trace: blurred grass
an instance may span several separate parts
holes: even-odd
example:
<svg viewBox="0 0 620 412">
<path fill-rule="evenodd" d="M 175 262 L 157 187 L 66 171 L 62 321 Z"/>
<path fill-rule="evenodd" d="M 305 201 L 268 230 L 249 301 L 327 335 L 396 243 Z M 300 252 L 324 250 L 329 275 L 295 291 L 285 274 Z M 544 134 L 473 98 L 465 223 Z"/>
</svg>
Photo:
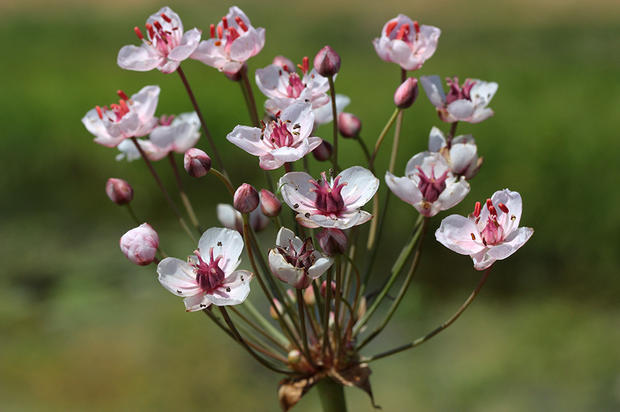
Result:
<svg viewBox="0 0 620 412">
<path fill-rule="evenodd" d="M 523 223 L 536 229 L 534 238 L 507 262 L 499 262 L 481 297 L 460 321 L 431 344 L 374 365 L 373 386 L 378 403 L 392 411 L 412 404 L 422 410 L 611 410 L 620 407 L 618 273 L 619 142 L 614 121 L 620 118 L 620 27 L 616 3 L 601 1 L 590 4 L 531 3 L 505 2 L 488 9 L 479 3 L 423 3 L 402 8 L 393 0 L 379 4 L 343 2 L 326 15 L 320 3 L 302 10 L 270 0 L 262 3 L 240 2 L 256 26 L 267 27 L 266 48 L 250 62 L 250 70 L 267 65 L 275 54 L 283 54 L 297 61 L 329 42 L 344 58 L 336 88 L 353 99 L 348 110 L 362 117 L 364 138 L 372 142 L 389 115 L 399 70 L 377 59 L 370 43 L 385 20 L 402 11 L 443 29 L 438 51 L 419 73 L 476 77 L 499 82 L 500 88 L 492 103 L 497 115 L 482 124 L 459 126 L 461 132 L 473 133 L 486 160 L 466 200 L 454 212 L 467 213 L 474 202 L 505 186 L 522 193 L 524 201 Z M 199 315 L 183 315 L 181 304 L 155 283 L 152 269 L 131 267 L 117 249 L 117 238 L 133 225 L 122 209 L 111 206 L 102 189 L 108 176 L 127 178 L 136 190 L 135 209 L 158 229 L 168 254 L 182 256 L 194 245 L 180 239 L 160 196 L 140 163 L 115 163 L 113 150 L 94 145 L 79 120 L 92 105 L 113 101 L 116 88 L 132 93 L 148 83 L 163 87 L 158 113 L 175 113 L 192 109 L 176 76 L 122 71 L 114 64 L 119 46 L 135 41 L 131 29 L 160 6 L 151 2 L 102 4 L 65 2 L 52 12 L 30 0 L 26 3 L 3 3 L 7 17 L 0 30 L 6 58 L 0 66 L 2 137 L 0 141 L 0 187 L 2 193 L 0 229 L 2 268 L 0 283 L 0 410 L 84 410 L 184 409 L 275 410 L 275 378 L 261 370 Z M 456 308 L 477 279 L 469 260 L 437 245 L 429 234 L 424 258 L 410 297 L 374 350 L 390 347 L 426 332 Z M 215 137 L 221 141 L 236 124 L 249 122 L 237 85 L 196 61 L 183 64 Z M 442 126 L 422 91 L 417 104 L 406 114 L 398 170 L 412 154 L 425 149 L 430 126 Z M 377 274 L 392 261 L 414 215 L 406 204 L 393 202 Z M 215 225 L 214 204 L 226 201 L 226 193 L 210 180 L 186 181 L 203 225 Z M 188 27 L 205 27 L 225 12 L 228 5 L 189 2 L 173 6 Z M 227 144 L 221 146 L 235 180 L 262 183 L 260 174 L 254 177 L 256 159 Z M 348 390 L 353 409 L 371 410 L 364 394 Z M 348 141 L 342 163 L 351 164 L 362 154 Z M 316 410 L 316 399 L 303 400 L 299 410 Z M 157 168 L 173 183 L 164 163 Z M 328 126 L 317 135 L 331 137 Z M 386 166 L 386 153 L 378 168 Z"/>
</svg>

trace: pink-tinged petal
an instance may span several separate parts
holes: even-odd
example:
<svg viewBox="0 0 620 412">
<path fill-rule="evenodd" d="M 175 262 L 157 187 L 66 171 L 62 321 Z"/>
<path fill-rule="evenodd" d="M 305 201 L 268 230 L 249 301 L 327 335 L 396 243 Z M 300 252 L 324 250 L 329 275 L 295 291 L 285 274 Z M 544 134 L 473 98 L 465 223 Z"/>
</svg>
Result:
<svg viewBox="0 0 620 412">
<path fill-rule="evenodd" d="M 276 159 L 272 154 L 269 153 L 264 155 L 260 156 L 259 161 L 259 167 L 264 170 L 274 170 L 279 168 L 283 166 L 285 162 L 280 159 Z"/>
<path fill-rule="evenodd" d="M 287 262 L 283 256 L 274 249 L 270 250 L 268 257 L 270 268 L 274 276 L 275 276 L 280 280 L 294 287 L 303 282 L 305 273 L 303 268 L 297 268 Z"/>
<path fill-rule="evenodd" d="M 354 166 L 344 170 L 339 174 L 341 183 L 346 183 L 341 192 L 347 210 L 352 210 L 357 209 L 363 206 L 374 196 L 378 189 L 379 185 L 379 180 L 369 170 L 359 166 Z"/>
<path fill-rule="evenodd" d="M 519 225 L 522 212 L 522 199 L 519 193 L 508 189 L 504 189 L 495 192 L 491 198 L 493 204 L 498 214 L 498 220 L 504 230 L 504 235 L 509 236 L 513 230 L 515 230 Z M 499 203 L 503 203 L 507 207 L 508 211 L 507 215 L 499 206 Z"/>
<path fill-rule="evenodd" d="M 299 133 L 298 139 L 304 139 L 311 134 L 314 124 L 314 115 L 310 104 L 303 102 L 296 102 L 285 109 L 281 114 L 281 120 L 284 122 L 290 121 L 291 125 L 289 128 L 290 130 L 295 124 L 299 125 L 298 131 Z"/>
<path fill-rule="evenodd" d="M 141 158 L 141 155 L 132 140 L 124 140 L 116 147 L 121 153 L 115 157 L 117 161 L 125 159 L 128 161 L 133 161 Z M 158 161 L 165 157 L 168 153 L 168 150 L 158 147 L 148 140 L 138 139 L 136 140 L 150 161 Z"/>
<path fill-rule="evenodd" d="M 150 121 L 153 117 L 157 107 L 160 90 L 159 86 L 150 85 L 144 87 L 137 93 L 131 96 L 131 100 L 133 102 L 130 106 L 131 110 L 137 113 L 142 122 Z"/>
<path fill-rule="evenodd" d="M 312 229 L 321 227 L 309 218 L 312 216 L 308 213 L 305 215 L 300 213 L 296 215 L 295 220 L 296 218 L 297 223 L 306 228 L 310 228 Z"/>
<path fill-rule="evenodd" d="M 423 197 L 421 192 L 415 182 L 408 177 L 397 177 L 389 172 L 386 172 L 385 181 L 388 186 L 393 193 L 402 200 L 407 203 L 414 205 L 422 201 Z"/>
<path fill-rule="evenodd" d="M 192 312 L 199 311 L 205 309 L 210 306 L 212 302 L 210 300 L 209 296 L 202 292 L 198 294 L 193 296 L 186 297 L 184 300 L 185 307 L 187 312 Z"/>
<path fill-rule="evenodd" d="M 465 255 L 471 255 L 486 250 L 475 223 L 471 220 L 463 216 L 457 215 L 451 215 L 443 219 L 435 234 L 437 240 L 443 245 L 457 253 Z"/>
<path fill-rule="evenodd" d="M 471 255 L 472 261 L 473 259 L 475 269 L 481 271 L 486 269 L 490 267 L 496 260 L 487 253 L 487 249 L 477 253 L 478 254 Z"/>
<path fill-rule="evenodd" d="M 243 239 L 238 231 L 225 228 L 211 228 L 204 232 L 200 239 L 198 244 L 201 255 L 208 256 L 212 247 L 213 249 L 213 257 L 221 256 L 223 257 L 219 265 L 226 275 L 230 273 L 239 265 L 239 258 L 243 249 L 244 244 Z"/>
<path fill-rule="evenodd" d="M 531 228 L 526 227 L 522 227 L 515 230 L 502 242 L 496 245 L 489 246 L 488 255 L 492 258 L 498 260 L 504 259 L 511 255 L 528 241 L 535 231 Z"/>
<path fill-rule="evenodd" d="M 324 273 L 332 266 L 333 262 L 332 258 L 320 256 L 316 260 L 312 266 L 308 270 L 308 275 L 311 279 L 315 279 L 319 277 Z M 317 255 L 321 255 L 318 253 L 317 251 Z"/>
<path fill-rule="evenodd" d="M 174 27 L 179 27 L 178 31 L 183 31 L 183 27 L 182 22 L 180 18 L 177 13 L 173 11 L 170 7 L 164 6 L 159 10 L 155 13 L 149 16 L 146 22 L 152 24 L 156 21 L 159 21 L 165 29 Z M 170 23 L 161 18 L 161 14 L 165 14 L 171 20 Z"/>
<path fill-rule="evenodd" d="M 476 162 L 478 158 L 477 153 L 477 147 L 470 134 L 466 136 L 459 136 L 461 140 L 454 139 L 452 142 L 452 146 L 450 150 L 450 161 L 451 169 L 454 174 L 463 174 L 470 168 L 471 164 Z"/>
<path fill-rule="evenodd" d="M 446 108 L 449 114 L 457 120 L 462 121 L 468 121 L 474 113 L 476 107 L 470 100 L 461 99 L 453 102 L 449 104 Z"/>
<path fill-rule="evenodd" d="M 153 49 L 143 44 L 142 46 L 129 45 L 122 47 L 117 56 L 117 62 L 118 66 L 126 70 L 143 71 L 149 71 L 159 66 L 165 60 L 162 56 L 154 51 Z"/>
<path fill-rule="evenodd" d="M 393 62 L 400 64 L 405 70 L 412 70 L 414 69 L 402 66 L 409 61 L 409 59 L 412 53 L 411 47 L 405 42 L 401 40 L 393 40 L 391 43 L 391 51 L 390 56 Z"/>
<path fill-rule="evenodd" d="M 494 111 L 492 109 L 488 108 L 483 108 L 485 109 L 477 109 L 469 122 L 472 123 L 478 123 L 483 121 L 494 115 Z"/>
<path fill-rule="evenodd" d="M 284 71 L 282 68 L 273 64 L 264 68 L 256 70 L 255 77 L 256 84 L 263 94 L 269 98 L 280 98 L 287 96 L 278 89 L 281 83 L 281 75 Z"/>
<path fill-rule="evenodd" d="M 442 131 L 436 127 L 432 127 L 429 136 L 429 152 L 439 152 L 442 148 L 446 146 L 446 140 Z"/>
<path fill-rule="evenodd" d="M 201 61 L 205 64 L 218 69 L 224 65 L 226 58 L 221 52 L 219 47 L 215 45 L 217 39 L 209 39 L 201 41 L 195 50 L 190 56 L 190 58 Z"/>
<path fill-rule="evenodd" d="M 331 104 L 324 104 L 314 110 L 315 122 L 318 125 L 329 123 L 333 120 L 333 114 Z M 340 94 L 336 94 L 336 103 L 337 113 L 340 113 L 350 104 L 351 100 L 348 96 Z"/>
<path fill-rule="evenodd" d="M 107 122 L 107 130 L 111 138 L 116 138 L 121 137 L 123 138 L 134 137 L 141 125 L 139 117 L 136 112 L 128 112 L 119 122 Z"/>
<path fill-rule="evenodd" d="M 303 245 L 303 243 L 299 237 L 295 236 L 293 231 L 285 227 L 281 227 L 277 234 L 276 239 L 276 245 L 283 248 L 287 248 L 290 246 L 290 242 L 292 242 L 293 246 L 296 251 L 299 251 Z"/>
<path fill-rule="evenodd" d="M 321 76 L 314 68 L 305 75 L 302 80 L 304 84 L 306 84 L 308 89 L 309 89 L 316 95 L 325 93 L 329 91 L 329 81 L 327 77 Z M 334 75 L 334 80 L 336 79 L 337 75 Z"/>
<path fill-rule="evenodd" d="M 229 229 L 236 230 L 241 232 L 243 229 L 243 222 L 241 213 L 235 210 L 233 206 L 229 204 L 218 204 L 216 208 L 216 214 L 219 222 L 225 227 Z"/>
<path fill-rule="evenodd" d="M 441 80 L 436 74 L 431 76 L 424 76 L 420 77 L 420 82 L 427 96 L 432 104 L 436 107 L 443 107 L 446 99 Z"/>
<path fill-rule="evenodd" d="M 284 110 L 294 101 L 294 99 L 288 98 L 273 98 L 265 101 L 265 110 L 271 115 L 275 116 L 275 114 Z"/>
<path fill-rule="evenodd" d="M 363 210 L 359 210 L 343 214 L 337 217 L 320 215 L 313 215 L 308 218 L 315 225 L 326 228 L 334 228 L 343 230 L 348 229 L 354 226 L 362 224 L 368 221 L 372 218 L 371 214 Z"/>
<path fill-rule="evenodd" d="M 233 42 L 230 48 L 230 59 L 243 63 L 258 53 L 262 48 L 264 44 L 264 31 L 261 35 L 260 29 L 250 29 Z"/>
<path fill-rule="evenodd" d="M 294 211 L 303 213 L 316 211 L 315 207 L 316 193 L 313 191 L 314 187 L 310 182 L 314 180 L 310 175 L 304 172 L 289 172 L 282 177 L 279 181 L 278 186 L 280 189 L 284 200 Z"/>
<path fill-rule="evenodd" d="M 262 135 L 261 129 L 253 127 L 243 126 L 238 125 L 234 128 L 232 132 L 227 135 L 227 140 L 249 153 L 256 156 L 261 156 L 268 153 L 269 149 L 261 139 Z"/>
<path fill-rule="evenodd" d="M 405 177 L 412 178 L 416 174 L 417 170 L 417 166 L 422 166 L 426 159 L 432 156 L 435 158 L 435 155 L 427 151 L 425 151 L 416 154 L 409 160 L 406 166 L 405 171 Z"/>
<path fill-rule="evenodd" d="M 439 205 L 440 210 L 447 210 L 453 207 L 457 204 L 461 202 L 470 190 L 470 186 L 463 176 L 457 180 L 454 178 L 449 178 L 446 183 L 446 188 L 441 193 L 435 203 Z"/>
<path fill-rule="evenodd" d="M 309 152 L 308 143 L 306 139 L 300 143 L 298 147 L 281 147 L 273 150 L 269 153 L 276 161 L 283 162 L 293 162 L 302 158 Z"/>
<path fill-rule="evenodd" d="M 225 279 L 223 285 L 212 294 L 207 295 L 210 301 L 217 306 L 225 306 L 242 304 L 250 293 L 250 283 L 253 277 L 252 273 L 245 270 L 239 270 L 234 272 Z"/>
<path fill-rule="evenodd" d="M 308 137 L 308 151 L 311 152 L 321 144 L 323 140 L 321 138 L 317 137 Z"/>
<path fill-rule="evenodd" d="M 184 33 L 180 44 L 176 47 L 168 54 L 168 58 L 179 62 L 188 58 L 195 51 L 199 44 L 201 36 L 201 32 L 195 28 Z"/>
<path fill-rule="evenodd" d="M 160 65 L 158 69 L 163 73 L 167 74 L 172 73 L 176 71 L 180 65 L 180 61 L 175 60 L 167 59 Z"/>
<path fill-rule="evenodd" d="M 478 107 L 485 107 L 489 104 L 492 99 L 498 88 L 498 84 L 494 82 L 487 82 L 479 80 L 475 80 L 475 84 L 471 89 L 470 94 L 472 102 Z"/>
<path fill-rule="evenodd" d="M 99 136 L 94 139 L 94 142 L 107 147 L 113 148 L 118 146 L 124 139 L 123 137 L 119 137 L 115 138 L 109 137 Z"/>
<path fill-rule="evenodd" d="M 82 119 L 82 122 L 86 128 L 89 132 L 97 137 L 100 137 L 104 139 L 110 139 L 111 137 L 107 131 L 104 122 L 100 119 L 96 109 L 90 109 Z"/>
<path fill-rule="evenodd" d="M 159 262 L 157 267 L 158 279 L 162 286 L 175 295 L 185 297 L 199 294 L 201 290 L 196 280 L 196 276 L 192 268 L 188 263 L 178 259 L 168 257 Z"/>
</svg>

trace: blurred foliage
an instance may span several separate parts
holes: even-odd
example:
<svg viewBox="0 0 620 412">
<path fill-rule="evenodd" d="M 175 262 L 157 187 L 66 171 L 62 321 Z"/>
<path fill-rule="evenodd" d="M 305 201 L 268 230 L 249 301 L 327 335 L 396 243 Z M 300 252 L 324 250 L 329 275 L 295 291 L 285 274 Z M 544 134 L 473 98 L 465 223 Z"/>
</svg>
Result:
<svg viewBox="0 0 620 412">
<path fill-rule="evenodd" d="M 353 5 L 347 1 L 326 14 L 327 1 L 301 9 L 273 1 L 240 3 L 256 26 L 267 27 L 266 48 L 250 62 L 250 71 L 268 64 L 277 53 L 299 61 L 329 42 L 342 56 L 343 65 L 335 87 L 352 98 L 349 110 L 363 119 L 363 138 L 372 143 L 392 111 L 392 93 L 398 82 L 398 68 L 377 58 L 370 43 L 386 20 L 401 11 L 443 29 L 437 53 L 416 75 L 434 74 L 495 80 L 501 86 L 491 105 L 497 115 L 479 125 L 459 125 L 459 132 L 473 134 L 486 161 L 467 198 L 454 212 L 468 213 L 474 203 L 505 187 L 520 191 L 524 200 L 523 223 L 537 230 L 531 241 L 508 261 L 498 263 L 481 297 L 458 323 L 431 344 L 373 365 L 373 383 L 377 401 L 387 410 L 402 410 L 402 405 L 417 404 L 421 410 L 608 410 L 620 407 L 618 275 L 620 174 L 617 158 L 620 145 L 613 122 L 620 119 L 620 23 L 614 2 L 596 1 L 593 6 L 543 2 L 524 13 L 512 2 L 481 10 L 452 2 L 441 9 L 427 1 L 418 11 L 410 4 L 403 9 L 394 1 Z M 184 315 L 181 304 L 154 281 L 152 268 L 132 267 L 117 249 L 117 238 L 133 225 L 125 211 L 110 204 L 102 189 L 108 176 L 127 178 L 135 188 L 135 210 L 157 228 L 169 255 L 184 256 L 195 246 L 183 239 L 142 163 L 116 163 L 115 151 L 94 144 L 79 120 L 91 106 L 115 100 L 117 88 L 132 93 L 147 84 L 160 84 L 162 91 L 158 114 L 192 110 L 177 75 L 123 71 L 114 64 L 121 45 L 136 42 L 132 30 L 160 6 L 151 2 L 94 4 L 66 2 L 51 12 L 34 0 L 22 4 L 6 2 L 7 17 L 0 29 L 5 56 L 0 66 L 2 137 L 0 141 L 2 271 L 0 277 L 0 410 L 51 410 L 184 409 L 275 410 L 275 377 L 261 370 L 199 314 Z M 469 260 L 436 244 L 430 231 L 420 272 L 394 323 L 372 349 L 386 349 L 425 332 L 449 315 L 478 279 Z M 238 85 L 197 61 L 183 64 L 234 179 L 264 184 L 255 159 L 223 140 L 236 124 L 250 123 Z M 397 167 L 399 172 L 411 155 L 426 148 L 429 129 L 434 125 L 444 128 L 422 91 L 416 104 L 406 113 Z M 393 200 L 375 276 L 378 283 L 394 258 L 415 216 L 410 206 Z M 214 179 L 185 180 L 203 226 L 215 225 L 215 204 L 228 198 Z M 186 28 L 205 27 L 225 13 L 229 5 L 189 2 L 172 6 L 182 17 Z M 362 154 L 351 141 L 342 141 L 343 164 L 352 165 Z M 363 394 L 347 391 L 353 410 L 371 410 Z M 165 163 L 157 166 L 170 188 L 174 184 Z M 298 409 L 315 410 L 313 394 Z M 332 138 L 329 126 L 319 129 L 317 135 Z M 387 149 L 380 158 L 379 171 L 387 165 Z"/>
</svg>

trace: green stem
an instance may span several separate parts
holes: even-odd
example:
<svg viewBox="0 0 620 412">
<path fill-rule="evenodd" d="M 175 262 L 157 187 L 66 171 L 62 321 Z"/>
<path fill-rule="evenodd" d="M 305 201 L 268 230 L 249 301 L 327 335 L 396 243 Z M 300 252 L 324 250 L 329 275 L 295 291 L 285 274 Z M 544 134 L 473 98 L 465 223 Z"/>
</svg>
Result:
<svg viewBox="0 0 620 412">
<path fill-rule="evenodd" d="M 259 126 L 259 118 L 256 104 L 252 88 L 247 75 L 247 67 L 245 63 L 241 69 L 242 84 L 245 89 L 245 92 L 247 96 L 247 100 L 249 113 L 254 126 L 257 127 Z"/>
<path fill-rule="evenodd" d="M 331 103 L 333 119 L 333 148 L 332 159 L 333 165 L 337 172 L 339 172 L 340 168 L 338 164 L 338 117 L 336 103 L 336 98 L 334 80 L 332 75 L 328 79 L 329 83 L 331 98 Z"/>
<path fill-rule="evenodd" d="M 316 384 L 318 390 L 323 412 L 347 412 L 347 407 L 344 392 L 344 387 L 340 384 L 329 378 L 324 378 Z"/>
<path fill-rule="evenodd" d="M 215 169 L 212 166 L 209 172 L 214 175 L 225 185 L 231 196 L 234 196 L 235 190 L 227 176 L 224 174 Z"/>
<path fill-rule="evenodd" d="M 199 235 L 201 235 L 203 231 L 202 230 L 191 203 L 185 192 L 175 159 L 174 158 L 173 152 L 169 152 L 168 157 L 176 182 L 182 202 L 186 210 L 191 222 L 197 230 Z"/>
<path fill-rule="evenodd" d="M 401 109 L 396 108 L 380 134 L 375 144 L 375 146 L 369 162 L 369 168 L 372 170 L 374 167 L 374 162 L 381 145 L 387 133 L 394 123 L 399 113 L 401 113 Z"/>
</svg>

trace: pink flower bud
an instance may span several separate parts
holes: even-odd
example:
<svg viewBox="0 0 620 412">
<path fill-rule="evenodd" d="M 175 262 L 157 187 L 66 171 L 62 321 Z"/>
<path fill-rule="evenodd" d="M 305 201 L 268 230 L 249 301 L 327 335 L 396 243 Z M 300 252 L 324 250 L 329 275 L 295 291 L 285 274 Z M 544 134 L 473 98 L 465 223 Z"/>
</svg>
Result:
<svg viewBox="0 0 620 412">
<path fill-rule="evenodd" d="M 397 89 L 394 95 L 394 103 L 398 108 L 405 109 L 409 107 L 413 104 L 417 97 L 418 93 L 418 82 L 417 78 L 412 78 L 410 77 L 403 82 Z"/>
<path fill-rule="evenodd" d="M 346 234 L 342 230 L 334 228 L 325 228 L 318 233 L 317 237 L 319 244 L 323 250 L 327 255 L 332 256 L 339 254 L 344 254 L 346 251 L 348 242 Z"/>
<path fill-rule="evenodd" d="M 130 230 L 121 237 L 120 242 L 120 246 L 121 250 L 130 261 L 138 265 L 148 265 L 154 261 L 159 243 L 159 238 L 157 233 L 148 223 L 144 223 L 139 226 Z"/>
<path fill-rule="evenodd" d="M 250 213 L 258 207 L 259 201 L 259 196 L 257 191 L 250 185 L 246 183 L 244 183 L 238 187 L 234 194 L 233 205 L 235 209 L 242 213 Z"/>
<path fill-rule="evenodd" d="M 318 52 L 314 59 L 314 67 L 317 72 L 322 76 L 327 77 L 331 77 L 338 73 L 340 68 L 341 60 L 339 55 L 329 46 L 325 46 Z"/>
<path fill-rule="evenodd" d="M 276 299 L 274 297 L 273 301 L 273 305 L 270 305 L 270 315 L 273 319 L 277 320 L 279 316 L 278 313 L 283 313 L 283 307 L 281 303 Z M 276 310 L 277 307 L 277 312 Z"/>
<path fill-rule="evenodd" d="M 260 202 L 261 210 L 265 216 L 271 217 L 275 217 L 279 215 L 281 210 L 281 203 L 275 195 L 271 192 L 265 189 L 261 189 L 260 194 Z"/>
<path fill-rule="evenodd" d="M 316 300 L 314 292 L 314 289 L 311 285 L 304 290 L 303 297 L 305 303 L 310 306 L 315 304 Z"/>
<path fill-rule="evenodd" d="M 276 56 L 273 60 L 273 64 L 280 67 L 284 70 L 288 72 L 294 72 L 296 67 L 294 63 L 289 59 L 283 56 L 278 55 L 280 56 Z"/>
<path fill-rule="evenodd" d="M 323 140 L 321 144 L 315 148 L 312 152 L 316 160 L 321 161 L 325 161 L 330 159 L 332 154 L 332 145 L 328 142 L 324 140 Z"/>
<path fill-rule="evenodd" d="M 287 356 L 287 359 L 290 364 L 298 364 L 301 359 L 301 353 L 299 350 L 295 349 L 294 349 L 290 351 Z"/>
<path fill-rule="evenodd" d="M 326 296 L 326 293 L 327 281 L 323 281 L 320 288 L 320 293 L 323 298 L 327 297 Z M 336 292 L 336 284 L 333 280 L 331 283 L 331 289 L 332 289 L 331 294 L 332 298 L 335 294 Z"/>
<path fill-rule="evenodd" d="M 184 167 L 186 171 L 190 176 L 198 178 L 206 175 L 210 171 L 211 165 L 211 160 L 209 156 L 203 151 L 199 149 L 195 148 L 191 148 L 185 152 L 184 159 Z"/>
<path fill-rule="evenodd" d="M 354 138 L 358 136 L 360 132 L 361 128 L 361 120 L 356 116 L 350 113 L 343 112 L 338 115 L 338 125 L 339 131 L 342 136 L 346 138 Z"/>
<path fill-rule="evenodd" d="M 115 203 L 119 205 L 129 204 L 133 198 L 133 190 L 130 184 L 126 181 L 122 179 L 114 178 L 109 178 L 106 184 L 105 190 L 108 197 Z"/>
</svg>

